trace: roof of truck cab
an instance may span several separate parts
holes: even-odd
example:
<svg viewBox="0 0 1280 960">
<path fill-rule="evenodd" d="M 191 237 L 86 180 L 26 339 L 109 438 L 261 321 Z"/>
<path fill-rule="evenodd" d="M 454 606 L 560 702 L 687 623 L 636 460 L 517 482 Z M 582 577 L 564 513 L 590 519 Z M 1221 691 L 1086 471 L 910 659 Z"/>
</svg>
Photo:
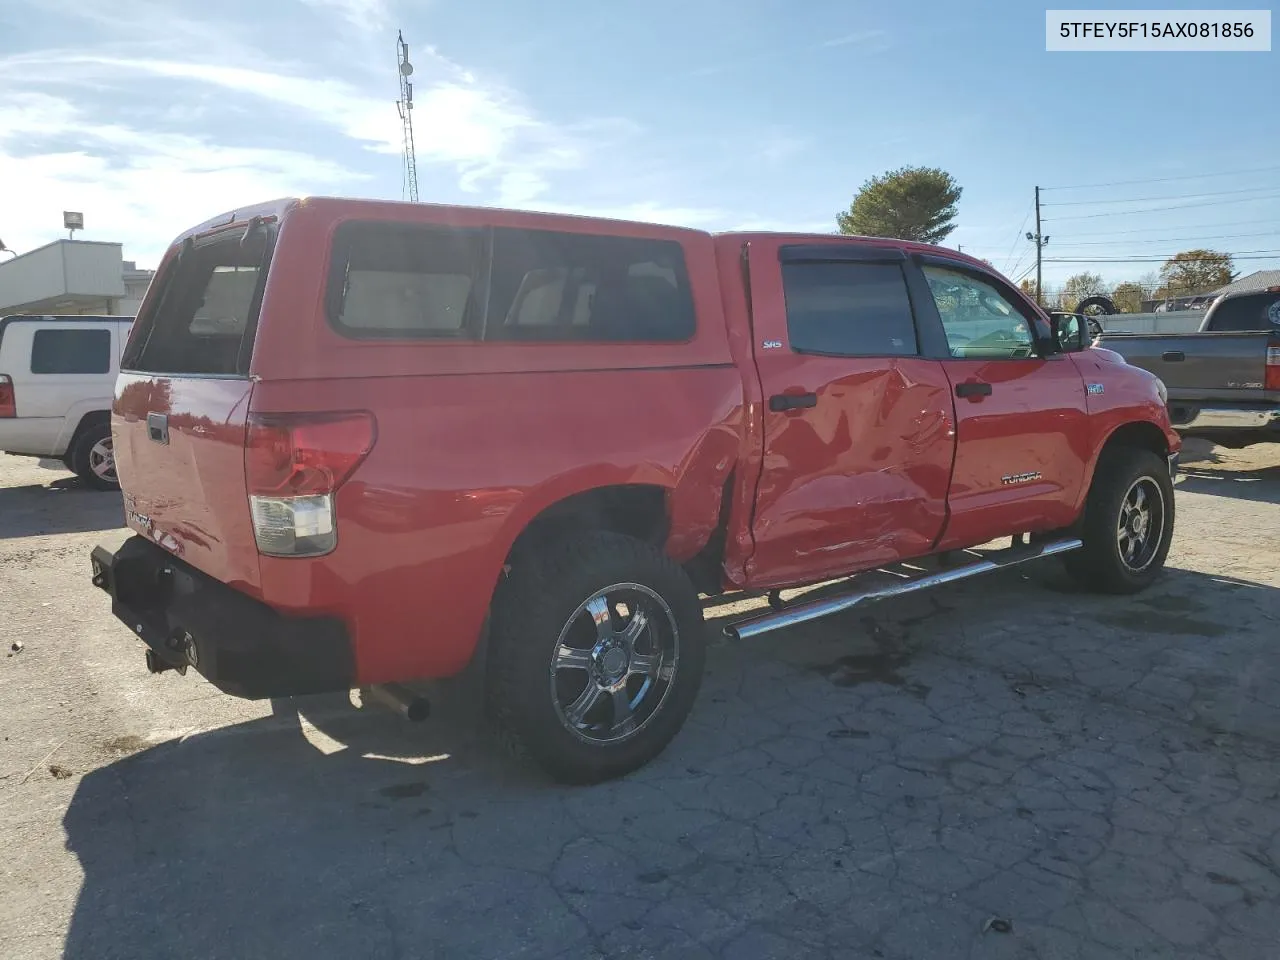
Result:
<svg viewBox="0 0 1280 960">
<path fill-rule="evenodd" d="M 274 218 L 278 219 L 299 202 L 298 198 L 286 197 L 253 204 L 226 211 L 188 229 L 175 238 L 174 243 L 178 243 L 190 237 L 197 236 L 219 228 L 247 221 L 255 217 Z"/>
<path fill-rule="evenodd" d="M 906 240 L 833 234 L 750 231 L 713 232 L 666 224 L 551 211 L 534 211 L 495 207 L 426 203 L 376 199 L 313 196 L 309 197 L 289 197 L 253 204 L 220 214 L 184 232 L 175 242 L 258 217 L 282 219 L 292 210 L 310 209 L 348 218 L 383 218 L 402 221 L 412 220 L 414 211 L 426 209 L 439 213 L 456 212 L 464 221 L 489 221 L 494 225 L 545 229 L 559 223 L 581 227 L 587 225 L 674 236 L 696 236 L 747 242 L 754 240 L 781 240 L 788 243 L 855 244 L 891 247 L 914 253 L 939 254 L 983 268 L 990 267 L 985 262 L 951 249 Z"/>
<path fill-rule="evenodd" d="M 345 218 L 387 219 L 404 222 L 413 220 L 415 211 L 431 211 L 437 214 L 436 220 L 447 220 L 447 213 L 456 213 L 465 221 L 491 221 L 494 225 L 505 226 L 546 228 L 558 222 L 579 226 L 594 224 L 650 233 L 708 237 L 710 233 L 689 228 L 643 221 L 633 221 L 550 211 L 517 210 L 508 208 L 428 203 L 373 199 L 315 196 L 296 198 L 283 198 L 250 205 L 222 213 L 183 232 L 174 242 L 260 217 L 282 219 L 292 211 L 311 210 Z"/>
<path fill-rule="evenodd" d="M 984 261 L 956 250 L 940 246 L 901 239 L 825 233 L 800 233 L 756 231 L 750 232 L 732 231 L 718 233 L 713 236 L 744 242 L 768 241 L 799 245 L 822 244 L 837 244 L 860 245 L 899 249 L 907 253 L 917 253 L 925 255 L 939 255 L 985 269 L 995 269 Z"/>
</svg>

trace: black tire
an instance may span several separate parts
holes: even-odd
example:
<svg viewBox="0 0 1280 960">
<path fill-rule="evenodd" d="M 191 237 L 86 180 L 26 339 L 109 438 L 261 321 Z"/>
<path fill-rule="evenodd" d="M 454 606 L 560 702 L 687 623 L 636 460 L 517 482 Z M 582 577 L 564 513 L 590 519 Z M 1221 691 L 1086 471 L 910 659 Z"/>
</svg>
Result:
<svg viewBox="0 0 1280 960">
<path fill-rule="evenodd" d="M 684 570 L 653 545 L 612 532 L 592 532 L 554 543 L 516 558 L 495 596 L 488 661 L 488 708 L 504 741 L 514 752 L 530 757 L 554 778 L 565 783 L 594 783 L 617 777 L 639 768 L 658 755 L 679 732 L 696 698 L 705 664 L 705 626 L 696 590 Z M 624 667 L 609 656 L 611 637 L 620 643 L 641 609 L 647 612 L 637 628 L 640 640 L 627 649 L 651 650 L 652 675 L 630 672 L 643 653 L 628 654 Z M 569 718 L 572 708 L 586 702 L 592 683 L 599 687 L 577 726 Z M 600 624 L 585 607 L 589 601 L 606 609 L 609 622 Z M 569 648 L 585 662 L 556 667 L 563 650 Z M 609 678 L 622 692 L 602 693 Z M 618 702 L 636 695 L 635 710 Z M 631 598 L 624 604 L 613 598 L 624 595 Z M 584 681 L 576 696 L 573 683 Z"/>
<path fill-rule="evenodd" d="M 108 419 L 90 421 L 79 429 L 70 446 L 65 461 L 70 469 L 88 486 L 101 490 L 119 490 L 119 485 L 113 462 L 109 471 L 101 471 L 101 444 L 111 445 L 111 428 Z"/>
<path fill-rule="evenodd" d="M 1066 569 L 1078 581 L 1090 589 L 1117 594 L 1135 593 L 1148 587 L 1162 572 L 1171 543 L 1175 520 L 1174 489 L 1165 461 L 1152 451 L 1119 446 L 1104 452 L 1097 466 L 1078 531 L 1085 546 L 1063 556 Z M 1130 522 L 1122 539 L 1122 511 L 1132 518 L 1137 499 L 1149 502 L 1147 522 Z M 1147 536 L 1136 549 L 1137 537 L 1134 531 L 1141 524 Z M 1159 511 L 1159 533 L 1154 518 L 1156 507 Z"/>
<path fill-rule="evenodd" d="M 1114 303 L 1110 298 L 1098 295 L 1084 298 L 1076 307 L 1076 312 L 1088 315 L 1113 315 L 1118 312 Z"/>
</svg>

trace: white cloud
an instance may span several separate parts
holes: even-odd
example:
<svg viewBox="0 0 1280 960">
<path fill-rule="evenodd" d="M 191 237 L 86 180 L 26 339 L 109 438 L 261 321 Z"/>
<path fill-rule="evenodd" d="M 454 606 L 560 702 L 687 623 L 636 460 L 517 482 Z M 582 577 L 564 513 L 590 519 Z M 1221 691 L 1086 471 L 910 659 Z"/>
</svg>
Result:
<svg viewBox="0 0 1280 960">
<path fill-rule="evenodd" d="M 583 204 L 547 202 L 537 204 L 537 210 L 579 216 L 588 216 L 709 230 L 721 228 L 731 214 L 721 209 L 690 206 L 668 205 L 656 202 L 641 202 L 612 204 L 606 203 L 589 205 Z"/>
<path fill-rule="evenodd" d="M 302 63 L 255 49 L 253 35 L 267 30 L 265 23 L 223 24 L 176 14 L 168 4 L 137 0 L 118 11 L 113 0 L 88 0 L 65 8 L 54 0 L 24 0 L 47 17 L 76 18 L 77 47 L 0 56 L 0 183 L 10 188 L 0 210 L 0 235 L 13 248 L 24 250 L 59 236 L 62 209 L 84 209 L 88 239 L 122 240 L 129 258 L 153 264 L 172 236 L 218 212 L 276 196 L 322 193 L 398 196 L 401 125 L 395 110 L 395 74 L 367 73 L 358 57 L 307 50 L 315 62 Z M 634 123 L 614 116 L 559 123 L 546 120 L 518 93 L 485 80 L 424 45 L 414 47 L 416 143 L 423 197 L 470 194 L 476 202 L 714 229 L 732 226 L 745 214 L 675 197 L 666 173 L 648 167 L 637 146 L 648 138 Z M 345 44 L 374 44 L 389 15 L 385 0 L 296 0 L 341 24 L 351 22 L 369 29 L 330 31 Z M 782 163 L 802 143 L 778 136 L 763 145 L 764 159 Z"/>
<path fill-rule="evenodd" d="M 773 232 L 807 234 L 830 234 L 836 232 L 835 216 L 825 220 L 808 219 L 799 217 L 791 219 L 777 218 L 751 218 L 732 220 L 723 229 L 735 232 Z"/>
<path fill-rule="evenodd" d="M 342 81 L 271 72 L 242 66 L 154 59 L 78 54 L 67 51 L 52 51 L 41 54 L 0 60 L 0 79 L 24 80 L 48 85 L 89 88 L 104 81 L 142 75 L 207 84 L 249 98 L 257 98 L 298 111 L 339 129 L 343 134 L 392 152 L 400 152 L 399 121 L 389 100 L 364 95 Z"/>
<path fill-rule="evenodd" d="M 300 0 L 304 5 L 322 9 L 330 9 L 340 14 L 342 18 L 358 28 L 372 32 L 387 28 L 390 24 L 390 12 L 386 0 Z"/>
<path fill-rule="evenodd" d="M 456 169 L 460 187 L 469 192 L 493 189 L 501 203 L 530 202 L 548 190 L 547 174 L 583 168 L 588 148 L 600 134 L 607 139 L 630 135 L 631 129 L 625 122 L 611 121 L 585 125 L 580 131 L 544 123 L 511 94 L 464 81 L 461 72 L 446 62 L 436 71 L 456 74 L 459 78 L 432 81 L 416 90 L 413 117 L 421 180 L 432 176 L 421 165 L 447 165 Z M 24 78 L 55 86 L 73 83 L 88 85 L 127 75 L 147 75 L 202 84 L 284 108 L 314 124 L 327 127 L 377 153 L 398 155 L 402 148 L 401 122 L 389 97 L 375 97 L 341 80 L 312 78 L 240 66 L 58 52 L 0 61 L 0 80 Z"/>
<path fill-rule="evenodd" d="M 22 187 L 7 191 L 2 215 L 5 244 L 20 252 L 61 236 L 61 210 L 78 210 L 86 213 L 85 239 L 107 239 L 124 243 L 126 257 L 153 266 L 173 236 L 213 214 L 249 202 L 287 194 L 351 189 L 363 176 L 335 163 L 290 150 L 224 146 L 196 136 L 154 133 L 119 124 L 97 122 L 66 100 L 48 95 L 0 93 L 0 183 Z M 27 150 L 25 144 L 42 141 L 43 137 L 75 144 L 72 148 Z"/>
<path fill-rule="evenodd" d="M 783 49 L 774 48 L 767 51 L 759 51 L 727 63 L 703 65 L 689 72 L 689 77 L 709 77 L 731 70 L 791 59 L 825 49 L 853 45 L 867 45 L 870 52 L 881 52 L 887 48 L 888 33 L 880 28 L 851 33 L 802 47 Z"/>
<path fill-rule="evenodd" d="M 758 154 L 767 164 L 780 165 L 796 158 L 812 145 L 807 139 L 783 134 L 772 134 L 764 137 L 758 148 Z"/>
<path fill-rule="evenodd" d="M 886 31 L 879 29 L 874 29 L 851 33 L 822 42 L 820 46 L 826 48 L 836 47 L 866 43 L 873 40 L 877 40 L 887 37 Z"/>
</svg>

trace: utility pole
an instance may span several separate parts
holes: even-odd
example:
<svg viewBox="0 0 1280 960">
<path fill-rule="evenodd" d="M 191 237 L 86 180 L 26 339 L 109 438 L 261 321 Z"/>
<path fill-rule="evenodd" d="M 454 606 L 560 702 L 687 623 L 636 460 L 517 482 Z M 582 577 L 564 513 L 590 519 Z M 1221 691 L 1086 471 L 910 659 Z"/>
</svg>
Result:
<svg viewBox="0 0 1280 960">
<path fill-rule="evenodd" d="M 1038 304 L 1043 306 L 1042 283 L 1042 249 L 1048 243 L 1050 238 L 1046 235 L 1042 235 L 1041 224 L 1040 186 L 1035 186 L 1035 218 L 1036 222 L 1034 235 L 1028 231 L 1026 238 L 1036 244 L 1036 299 Z"/>
<path fill-rule="evenodd" d="M 397 46 L 397 56 L 400 93 L 397 108 L 402 121 L 404 174 L 403 195 L 411 202 L 418 202 L 419 197 L 416 164 L 416 154 L 412 121 L 413 97 L 413 86 L 409 78 L 413 72 L 413 67 L 408 58 L 408 45 L 403 39 L 402 32 L 398 31 Z"/>
</svg>

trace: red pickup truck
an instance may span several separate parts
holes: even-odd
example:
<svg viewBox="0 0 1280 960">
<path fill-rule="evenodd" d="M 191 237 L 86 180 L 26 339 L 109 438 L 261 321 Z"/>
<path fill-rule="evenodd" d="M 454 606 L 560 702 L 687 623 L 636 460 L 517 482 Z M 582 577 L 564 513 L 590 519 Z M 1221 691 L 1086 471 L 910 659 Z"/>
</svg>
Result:
<svg viewBox="0 0 1280 960">
<path fill-rule="evenodd" d="M 126 346 L 113 412 L 113 441 L 129 529 L 93 550 L 93 581 L 112 595 L 112 612 L 145 641 L 152 671 L 193 667 L 224 691 L 253 699 L 359 687 L 407 704 L 400 682 L 456 675 L 478 658 L 492 714 L 514 742 L 560 779 L 585 782 L 623 774 L 655 757 L 678 731 L 694 701 L 705 659 L 701 595 L 797 588 L 912 559 L 915 573 L 886 592 L 851 584 L 845 596 L 779 608 L 729 631 L 741 637 L 823 615 L 884 594 L 936 585 L 1054 552 L 1088 585 L 1121 593 L 1144 588 L 1162 569 L 1174 527 L 1173 477 L 1178 449 L 1159 380 L 1048 318 L 983 262 L 937 247 L 885 239 L 701 231 L 534 213 L 339 199 L 300 199 L 254 206 L 210 220 L 179 237 L 164 257 Z M 966 549 L 1010 537 L 1009 549 L 981 557 Z"/>
</svg>

